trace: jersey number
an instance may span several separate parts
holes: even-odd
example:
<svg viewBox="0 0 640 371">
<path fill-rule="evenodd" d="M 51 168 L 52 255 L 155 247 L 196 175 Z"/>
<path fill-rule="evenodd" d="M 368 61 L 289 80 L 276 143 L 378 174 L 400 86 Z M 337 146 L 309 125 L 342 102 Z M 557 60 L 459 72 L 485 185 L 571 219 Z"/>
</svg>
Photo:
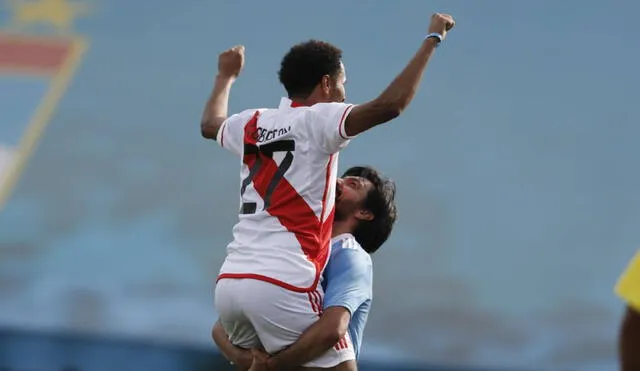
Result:
<svg viewBox="0 0 640 371">
<path fill-rule="evenodd" d="M 264 165 L 265 156 L 269 160 L 273 160 L 273 154 L 277 152 L 287 152 L 268 185 L 263 200 L 263 210 L 267 210 L 270 205 L 273 193 L 285 174 L 292 164 L 294 156 L 295 144 L 294 140 L 282 140 L 259 146 L 252 144 L 244 143 L 244 156 L 255 156 L 255 161 L 249 170 L 248 176 L 242 181 L 241 190 L 241 198 L 243 197 L 247 187 L 254 179 L 256 175 L 260 172 Z M 241 214 L 252 214 L 256 213 L 257 205 L 255 202 L 243 202 L 240 211 Z"/>
</svg>

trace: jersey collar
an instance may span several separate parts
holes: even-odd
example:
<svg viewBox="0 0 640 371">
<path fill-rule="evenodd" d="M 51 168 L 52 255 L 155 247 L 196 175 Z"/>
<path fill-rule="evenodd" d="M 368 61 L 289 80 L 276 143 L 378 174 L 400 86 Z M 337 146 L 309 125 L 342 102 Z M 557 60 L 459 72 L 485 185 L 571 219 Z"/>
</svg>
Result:
<svg viewBox="0 0 640 371">
<path fill-rule="evenodd" d="M 339 235 L 334 237 L 331 239 L 333 243 L 334 242 L 337 241 L 351 238 L 355 239 L 355 237 L 350 233 L 343 233 Z"/>
<path fill-rule="evenodd" d="M 280 99 L 282 100 L 281 101 L 279 107 L 279 109 L 291 108 L 302 107 L 307 106 L 307 105 L 299 103 L 300 102 L 294 102 L 288 98 L 284 97 Z"/>
</svg>

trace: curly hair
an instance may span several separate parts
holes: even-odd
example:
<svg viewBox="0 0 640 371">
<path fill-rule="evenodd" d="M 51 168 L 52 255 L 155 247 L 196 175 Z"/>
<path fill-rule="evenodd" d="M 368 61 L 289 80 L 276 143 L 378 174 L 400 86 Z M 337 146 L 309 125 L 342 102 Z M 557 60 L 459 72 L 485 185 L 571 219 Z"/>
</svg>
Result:
<svg viewBox="0 0 640 371">
<path fill-rule="evenodd" d="M 353 234 L 355 238 L 365 251 L 371 254 L 378 250 L 388 238 L 390 235 L 397 217 L 397 208 L 395 202 L 396 187 L 393 181 L 384 177 L 372 167 L 364 166 L 357 166 L 348 169 L 343 175 L 343 177 L 351 176 L 364 178 L 370 181 L 374 185 L 368 193 L 363 206 L 375 216 L 371 221 L 360 221 Z"/>
<path fill-rule="evenodd" d="M 324 41 L 310 40 L 305 42 L 294 45 L 283 58 L 279 72 L 279 80 L 283 85 L 288 94 L 289 98 L 296 98 L 307 99 L 312 92 L 325 75 L 336 77 L 340 70 L 341 66 L 342 50 L 333 45 Z"/>
</svg>

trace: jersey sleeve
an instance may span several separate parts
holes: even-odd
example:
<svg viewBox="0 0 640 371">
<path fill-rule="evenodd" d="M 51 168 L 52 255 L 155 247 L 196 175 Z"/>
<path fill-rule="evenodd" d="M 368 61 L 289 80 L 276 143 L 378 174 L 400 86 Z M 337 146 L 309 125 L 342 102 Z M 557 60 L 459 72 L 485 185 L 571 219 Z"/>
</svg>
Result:
<svg viewBox="0 0 640 371">
<path fill-rule="evenodd" d="M 347 136 L 344 125 L 347 117 L 355 105 L 342 103 L 319 103 L 310 107 L 308 113 L 306 123 L 307 129 L 314 143 L 316 143 L 321 150 L 326 153 L 331 154 L 335 153 L 347 146 L 352 137 Z"/>
<path fill-rule="evenodd" d="M 618 281 L 615 290 L 616 294 L 622 298 L 629 306 L 637 310 L 640 310 L 640 251 L 638 251 Z"/>
<path fill-rule="evenodd" d="M 327 283 L 323 305 L 324 309 L 331 307 L 340 306 L 346 308 L 352 314 L 367 300 L 371 297 L 373 280 L 372 273 L 372 264 L 370 258 L 365 252 L 354 249 L 343 249 L 330 258 L 333 259 L 327 267 L 326 275 Z"/>
<path fill-rule="evenodd" d="M 244 130 L 246 125 L 253 117 L 258 110 L 245 110 L 245 111 L 232 115 L 225 120 L 221 126 L 217 134 L 216 141 L 224 148 L 238 156 L 242 156 L 244 143 Z"/>
</svg>

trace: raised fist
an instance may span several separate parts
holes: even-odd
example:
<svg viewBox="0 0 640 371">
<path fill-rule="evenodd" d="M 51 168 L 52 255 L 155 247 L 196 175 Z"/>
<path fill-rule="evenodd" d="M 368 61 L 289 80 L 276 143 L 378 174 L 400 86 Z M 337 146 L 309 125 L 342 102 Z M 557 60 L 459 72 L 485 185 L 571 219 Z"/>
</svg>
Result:
<svg viewBox="0 0 640 371">
<path fill-rule="evenodd" d="M 234 78 L 239 75 L 244 65 L 244 53 L 245 49 L 243 45 L 238 45 L 221 53 L 219 56 L 218 67 L 218 72 L 220 76 L 226 77 L 230 77 Z"/>
<path fill-rule="evenodd" d="M 430 26 L 429 25 L 428 33 L 437 33 L 442 35 L 443 39 L 445 38 L 448 31 L 454 27 L 455 22 L 452 16 L 445 14 L 436 13 L 432 15 Z"/>
</svg>

